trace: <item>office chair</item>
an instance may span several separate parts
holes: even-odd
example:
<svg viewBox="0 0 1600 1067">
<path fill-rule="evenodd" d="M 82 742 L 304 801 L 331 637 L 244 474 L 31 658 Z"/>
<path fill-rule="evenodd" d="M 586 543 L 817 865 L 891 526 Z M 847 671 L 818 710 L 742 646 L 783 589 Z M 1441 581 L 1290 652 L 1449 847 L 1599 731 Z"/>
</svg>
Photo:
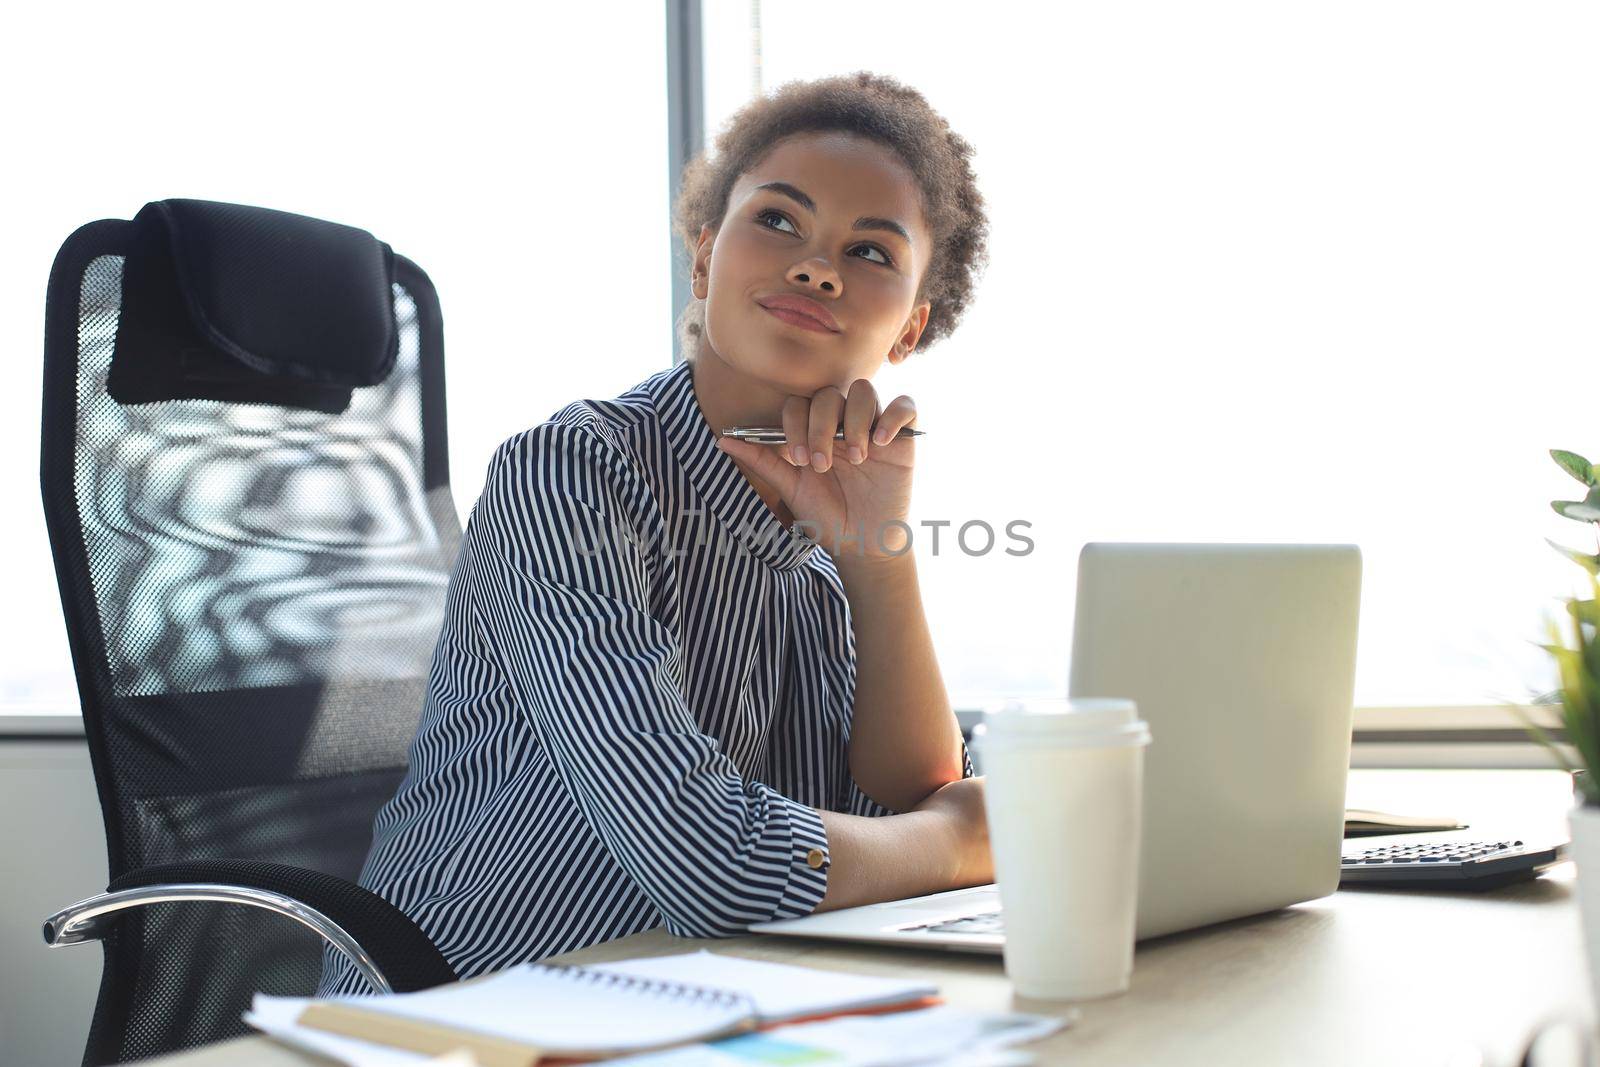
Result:
<svg viewBox="0 0 1600 1067">
<path fill-rule="evenodd" d="M 84 1063 L 123 1062 L 248 1032 L 240 1017 L 256 991 L 310 995 L 319 979 L 325 944 L 346 955 L 379 992 L 422 989 L 457 977 L 429 939 L 396 907 L 354 884 L 369 845 L 373 816 L 402 780 L 461 533 L 448 485 L 441 311 L 427 274 L 364 230 L 260 207 L 177 199 L 149 203 L 133 219 L 90 222 L 69 236 L 52 265 L 47 301 L 41 476 L 45 512 L 107 842 L 109 889 L 48 918 L 43 935 L 51 946 L 101 940 L 105 964 Z"/>
</svg>

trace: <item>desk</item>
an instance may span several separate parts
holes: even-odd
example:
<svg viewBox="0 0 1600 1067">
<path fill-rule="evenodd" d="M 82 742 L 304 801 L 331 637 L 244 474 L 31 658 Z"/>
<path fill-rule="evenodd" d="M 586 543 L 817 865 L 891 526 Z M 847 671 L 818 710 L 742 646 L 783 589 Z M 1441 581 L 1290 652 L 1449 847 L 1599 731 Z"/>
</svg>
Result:
<svg viewBox="0 0 1600 1067">
<path fill-rule="evenodd" d="M 1533 1025 L 1560 1010 L 1592 1015 L 1570 862 L 1534 881 L 1483 894 L 1349 891 L 1268 914 L 1144 942 L 1138 946 L 1131 990 L 1124 996 L 1083 1004 L 1079 1023 L 1031 1047 L 1043 1064 L 1106 1065 L 1271 1064 L 1450 1065 L 1513 1063 Z M 845 971 L 922 977 L 937 982 L 951 1004 L 983 1010 L 1060 1011 L 1053 1005 L 1014 998 L 998 958 L 758 937 L 711 940 L 677 939 L 658 929 L 554 958 L 557 963 L 585 963 L 706 948 L 721 953 Z M 1564 816 L 1571 792 L 1563 775 L 1540 771 L 1429 771 L 1361 770 L 1351 772 L 1348 806 L 1460 815 L 1478 831 L 1565 835 Z M 252 1036 L 149 1062 L 154 1067 L 308 1067 L 324 1062 Z"/>
</svg>

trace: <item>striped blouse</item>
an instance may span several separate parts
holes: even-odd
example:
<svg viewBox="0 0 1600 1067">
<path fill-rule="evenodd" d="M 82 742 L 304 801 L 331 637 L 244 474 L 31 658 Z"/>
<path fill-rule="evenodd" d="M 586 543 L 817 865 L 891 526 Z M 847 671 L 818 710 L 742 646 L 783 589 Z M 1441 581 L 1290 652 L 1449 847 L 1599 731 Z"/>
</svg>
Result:
<svg viewBox="0 0 1600 1067">
<path fill-rule="evenodd" d="M 824 548 L 786 529 L 715 441 L 694 394 L 688 361 L 656 373 L 614 400 L 580 400 L 498 446 L 464 532 L 406 777 L 379 814 L 360 882 L 412 916 L 463 978 L 664 925 L 679 937 L 727 936 L 754 922 L 807 915 L 824 896 L 830 860 L 818 808 L 873 817 L 891 813 L 856 787 L 846 758 L 855 683 L 855 645 L 848 602 L 837 569 Z M 361 992 L 366 987 L 341 958 L 329 956 L 319 994 Z"/>
</svg>

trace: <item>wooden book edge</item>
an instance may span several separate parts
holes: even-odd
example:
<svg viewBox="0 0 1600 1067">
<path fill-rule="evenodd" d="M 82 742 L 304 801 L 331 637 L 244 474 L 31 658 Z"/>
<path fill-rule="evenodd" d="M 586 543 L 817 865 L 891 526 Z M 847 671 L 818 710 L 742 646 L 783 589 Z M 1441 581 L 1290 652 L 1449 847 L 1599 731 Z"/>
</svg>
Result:
<svg viewBox="0 0 1600 1067">
<path fill-rule="evenodd" d="M 390 1047 L 437 1056 L 461 1048 L 471 1052 L 481 1067 L 536 1067 L 548 1056 L 551 1062 L 576 1062 L 643 1053 L 719 1039 L 754 1030 L 757 1024 L 752 1017 L 688 1039 L 649 1046 L 545 1050 L 532 1044 L 342 1002 L 321 1002 L 307 1004 L 295 1021 L 302 1026 Z"/>
</svg>

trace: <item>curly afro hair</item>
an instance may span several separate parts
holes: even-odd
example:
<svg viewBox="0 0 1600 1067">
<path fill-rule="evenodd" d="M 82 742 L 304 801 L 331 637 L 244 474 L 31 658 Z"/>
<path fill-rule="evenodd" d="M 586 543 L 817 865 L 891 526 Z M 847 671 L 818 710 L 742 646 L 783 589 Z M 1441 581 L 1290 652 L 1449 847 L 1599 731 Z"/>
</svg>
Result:
<svg viewBox="0 0 1600 1067">
<path fill-rule="evenodd" d="M 973 146 L 953 131 L 920 92 L 886 76 L 860 71 L 846 75 L 787 83 L 741 108 L 716 136 L 714 158 L 699 154 L 685 166 L 672 222 L 692 258 L 702 225 L 721 226 L 733 185 L 783 138 L 798 133 L 843 131 L 868 138 L 889 148 L 911 170 L 920 188 L 923 213 L 935 244 L 915 300 L 930 302 L 929 318 L 917 346 L 923 349 L 952 333 L 972 298 L 975 283 L 987 264 L 988 223 L 970 162 Z M 693 298 L 678 317 L 678 330 L 684 353 L 691 351 L 704 331 L 705 302 Z"/>
</svg>

